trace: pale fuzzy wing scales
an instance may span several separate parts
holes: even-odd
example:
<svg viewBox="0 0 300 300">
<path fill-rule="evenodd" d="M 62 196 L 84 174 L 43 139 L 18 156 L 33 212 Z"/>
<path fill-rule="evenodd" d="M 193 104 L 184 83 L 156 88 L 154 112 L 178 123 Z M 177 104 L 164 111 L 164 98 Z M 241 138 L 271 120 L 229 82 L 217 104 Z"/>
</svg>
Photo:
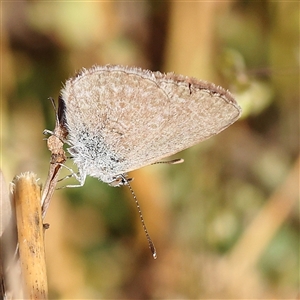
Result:
<svg viewBox="0 0 300 300">
<path fill-rule="evenodd" d="M 218 133 L 226 128 L 240 117 L 240 110 L 230 94 L 222 89 L 215 87 L 214 93 L 210 90 L 184 82 L 175 82 L 171 80 L 162 79 L 157 81 L 157 84 L 167 97 L 161 104 L 158 114 L 163 116 L 164 121 L 159 124 L 160 126 L 150 134 L 144 134 L 140 145 L 137 145 L 136 151 L 130 153 L 129 161 L 136 161 L 135 169 L 154 162 L 183 150 L 200 142 Z M 153 124 L 156 120 L 156 116 L 149 116 L 146 114 L 142 117 L 147 120 L 146 124 Z M 141 129 L 146 133 L 149 125 Z"/>
<path fill-rule="evenodd" d="M 175 153 L 194 145 L 220 132 L 236 121 L 240 115 L 240 109 L 234 100 L 230 93 L 219 87 L 208 83 L 192 80 L 190 83 L 186 77 L 184 81 L 175 82 L 172 80 L 161 79 L 160 86 L 169 96 L 170 100 L 170 122 L 168 122 L 166 130 L 171 137 L 166 139 L 176 139 L 175 148 L 172 152 Z M 179 78 L 184 78 L 180 76 Z"/>
<path fill-rule="evenodd" d="M 97 177 L 106 182 L 116 175 L 122 174 L 152 163 L 185 149 L 223 130 L 235 121 L 240 116 L 240 109 L 230 94 L 224 90 L 211 84 L 181 76 L 170 74 L 165 75 L 133 68 L 117 67 L 110 66 L 106 67 L 98 67 L 84 71 L 81 75 L 68 81 L 62 93 L 67 107 L 66 114 L 71 144 L 76 145 L 80 155 L 76 158 L 76 152 L 73 153 L 75 162 L 81 170 L 85 170 L 86 174 Z M 83 127 L 89 132 L 90 140 L 83 139 L 80 133 Z"/>
<path fill-rule="evenodd" d="M 89 73 L 90 69 L 79 77 L 68 80 L 62 92 L 62 97 L 66 103 L 66 118 L 68 127 L 70 144 L 75 146 L 71 152 L 75 162 L 79 169 L 80 173 L 97 177 L 106 182 L 111 181 L 114 176 L 124 173 L 128 170 L 135 169 L 135 165 L 146 165 L 142 161 L 146 159 L 147 154 L 142 154 L 138 157 L 144 144 L 144 152 L 149 153 L 143 141 L 144 136 L 157 136 L 163 126 L 160 124 L 167 121 L 162 112 L 163 103 L 168 99 L 164 93 L 147 74 L 143 77 L 139 74 L 121 70 L 100 69 Z M 159 117 L 153 123 L 153 116 Z M 130 157 L 135 157 L 134 161 Z M 149 121 L 152 120 L 152 126 Z"/>
</svg>

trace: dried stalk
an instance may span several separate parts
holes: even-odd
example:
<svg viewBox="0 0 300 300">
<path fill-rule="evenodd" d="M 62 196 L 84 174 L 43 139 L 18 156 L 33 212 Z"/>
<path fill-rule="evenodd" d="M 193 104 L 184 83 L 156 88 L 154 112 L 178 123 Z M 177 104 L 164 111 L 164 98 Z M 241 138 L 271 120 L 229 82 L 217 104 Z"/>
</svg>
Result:
<svg viewBox="0 0 300 300">
<path fill-rule="evenodd" d="M 44 240 L 44 233 L 41 209 L 41 196 L 40 187 L 37 183 L 36 176 L 33 174 L 28 172 L 19 176 L 14 179 L 13 196 L 15 207 L 19 253 L 19 257 L 21 268 L 24 294 L 27 299 L 47 299 L 48 292 L 46 270 Z"/>
</svg>

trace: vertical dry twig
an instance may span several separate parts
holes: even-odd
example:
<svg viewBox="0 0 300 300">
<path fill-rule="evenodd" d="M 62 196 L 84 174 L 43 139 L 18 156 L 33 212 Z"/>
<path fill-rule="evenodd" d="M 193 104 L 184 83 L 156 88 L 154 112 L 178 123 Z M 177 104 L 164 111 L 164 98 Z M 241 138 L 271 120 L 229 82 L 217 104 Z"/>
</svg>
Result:
<svg viewBox="0 0 300 300">
<path fill-rule="evenodd" d="M 47 140 L 47 146 L 51 153 L 50 167 L 49 170 L 47 180 L 46 180 L 42 194 L 42 203 L 41 201 L 42 209 L 42 215 L 43 219 L 44 219 L 57 183 L 60 170 L 62 164 L 66 161 L 66 157 L 65 152 L 63 148 L 64 142 L 67 135 L 67 130 L 63 123 L 63 114 L 64 108 L 63 103 L 61 99 L 59 99 L 58 110 L 56 113 L 56 123 L 54 131 L 52 132 L 45 130 L 44 133 L 50 133 L 51 135 Z M 53 99 L 50 99 L 55 109 L 55 105 Z"/>
<path fill-rule="evenodd" d="M 37 185 L 35 175 L 28 173 L 18 176 L 14 179 L 12 193 L 14 205 L 11 204 L 8 194 L 5 194 L 5 185 L 1 174 L 1 218 L 0 235 L 1 239 L 0 258 L 0 270 L 1 298 L 7 298 L 18 299 L 22 298 L 37 299 L 47 299 L 47 282 L 45 258 L 43 220 L 56 186 L 61 165 L 67 160 L 63 148 L 64 141 L 67 135 L 67 131 L 63 124 L 63 104 L 60 99 L 59 106 L 56 115 L 56 124 L 53 132 L 45 131 L 52 135 L 47 139 L 47 147 L 51 152 L 50 166 L 47 178 L 41 198 L 40 187 Z M 51 98 L 54 108 L 55 106 L 54 102 Z"/>
<path fill-rule="evenodd" d="M 0 177 L 1 191 L 0 195 L 1 199 L 0 206 L 0 211 L 1 213 L 0 220 L 0 279 L 1 283 L 0 296 L 1 299 L 20 299 L 24 296 L 22 284 L 21 279 L 21 272 L 17 252 L 17 248 L 16 225 L 13 207 L 5 181 L 2 173 L 0 170 Z"/>
<path fill-rule="evenodd" d="M 19 254 L 22 274 L 23 286 L 25 297 L 32 299 L 47 299 L 48 288 L 47 283 L 44 243 L 44 233 L 40 202 L 41 198 L 40 187 L 37 183 L 35 174 L 29 173 L 22 174 L 14 179 L 13 194 L 16 216 L 17 232 L 19 247 Z"/>
</svg>

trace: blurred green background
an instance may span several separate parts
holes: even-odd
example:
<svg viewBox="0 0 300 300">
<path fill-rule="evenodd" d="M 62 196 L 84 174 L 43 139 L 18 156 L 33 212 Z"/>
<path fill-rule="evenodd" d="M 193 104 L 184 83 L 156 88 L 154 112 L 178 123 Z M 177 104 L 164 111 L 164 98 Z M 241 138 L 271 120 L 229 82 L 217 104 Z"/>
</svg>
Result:
<svg viewBox="0 0 300 300">
<path fill-rule="evenodd" d="M 243 115 L 241 119 L 219 135 L 177 155 L 185 159 L 185 163 L 178 165 L 153 165 L 131 173 L 134 178 L 132 186 L 140 202 L 146 224 L 158 251 L 158 259 L 154 261 L 149 250 L 133 199 L 127 188 L 112 188 L 93 178 L 88 178 L 83 188 L 56 190 L 45 220 L 51 227 L 46 233 L 46 250 L 50 299 L 146 299 L 285 298 L 294 299 L 299 296 L 299 39 L 299 3 L 290 1 L 210 1 L 202 2 L 131 1 L 80 2 L 66 1 L 24 1 L 20 2 L 1 2 L 2 20 L 1 43 L 1 166 L 7 181 L 23 171 L 33 171 L 45 182 L 51 157 L 42 133 L 45 128 L 53 130 L 55 121 L 54 112 L 48 97 L 57 98 L 63 83 L 79 69 L 97 64 L 123 64 L 167 72 L 174 72 L 210 81 L 230 89 L 243 109 Z"/>
</svg>

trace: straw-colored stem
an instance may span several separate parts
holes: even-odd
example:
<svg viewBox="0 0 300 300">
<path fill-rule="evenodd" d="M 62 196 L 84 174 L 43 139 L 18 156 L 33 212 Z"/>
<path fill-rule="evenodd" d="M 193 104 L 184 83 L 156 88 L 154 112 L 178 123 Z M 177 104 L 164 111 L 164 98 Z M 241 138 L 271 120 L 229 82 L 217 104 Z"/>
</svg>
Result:
<svg viewBox="0 0 300 300">
<path fill-rule="evenodd" d="M 41 212 L 41 196 L 40 187 L 37 183 L 35 175 L 31 173 L 26 173 L 14 179 L 14 185 L 13 196 L 15 205 L 16 215 L 17 232 L 18 238 L 20 259 L 22 274 L 24 290 L 28 299 L 47 299 L 47 295 L 48 291 L 47 282 L 44 243 L 44 233 Z"/>
</svg>

